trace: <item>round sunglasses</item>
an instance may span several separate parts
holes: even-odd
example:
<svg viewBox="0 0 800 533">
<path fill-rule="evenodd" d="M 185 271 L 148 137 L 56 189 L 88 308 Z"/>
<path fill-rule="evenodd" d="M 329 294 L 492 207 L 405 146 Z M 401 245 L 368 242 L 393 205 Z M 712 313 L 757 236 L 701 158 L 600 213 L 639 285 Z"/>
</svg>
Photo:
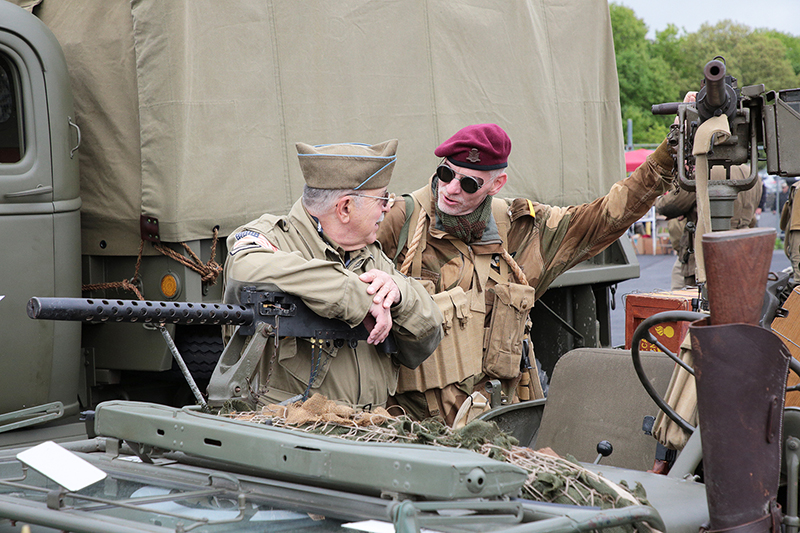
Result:
<svg viewBox="0 0 800 533">
<path fill-rule="evenodd" d="M 459 174 L 445 163 L 436 168 L 436 174 L 439 180 L 445 183 L 449 183 L 454 179 L 458 179 L 460 183 L 461 188 L 465 193 L 472 194 L 478 191 L 484 184 L 484 180 L 476 177 L 460 174 L 460 178 L 456 178 Z"/>
</svg>

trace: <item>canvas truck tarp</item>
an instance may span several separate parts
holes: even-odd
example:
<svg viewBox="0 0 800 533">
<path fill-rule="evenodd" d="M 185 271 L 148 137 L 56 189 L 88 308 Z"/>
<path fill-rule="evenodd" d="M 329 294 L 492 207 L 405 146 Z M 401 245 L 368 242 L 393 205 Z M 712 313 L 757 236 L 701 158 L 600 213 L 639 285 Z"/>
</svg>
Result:
<svg viewBox="0 0 800 533">
<path fill-rule="evenodd" d="M 84 254 L 136 254 L 140 239 L 140 215 L 158 217 L 162 242 L 177 242 L 210 237 L 216 225 L 223 235 L 266 212 L 283 214 L 302 193 L 303 184 L 294 143 L 378 142 L 398 138 L 398 159 L 390 189 L 397 193 L 410 192 L 425 183 L 438 162 L 432 150 L 464 125 L 488 122 L 500 124 L 512 138 L 508 183 L 502 194 L 562 205 L 586 202 L 604 194 L 624 173 L 618 86 L 607 0 L 336 0 L 260 0 L 175 0 L 107 0 L 99 2 L 45 0 L 34 10 L 53 30 L 65 50 L 75 95 L 77 121 L 84 135 L 80 153 Z"/>
</svg>

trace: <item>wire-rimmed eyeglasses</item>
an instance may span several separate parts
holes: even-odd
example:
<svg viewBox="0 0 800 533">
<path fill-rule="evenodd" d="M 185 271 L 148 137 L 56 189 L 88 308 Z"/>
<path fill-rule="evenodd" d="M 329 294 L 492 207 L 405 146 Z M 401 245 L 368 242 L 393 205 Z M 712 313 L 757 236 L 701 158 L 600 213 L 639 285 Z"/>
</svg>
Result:
<svg viewBox="0 0 800 533">
<path fill-rule="evenodd" d="M 366 198 L 370 198 L 380 200 L 382 200 L 383 206 L 385 208 L 390 208 L 393 204 L 395 202 L 396 196 L 394 193 L 390 193 L 386 196 L 380 196 L 368 195 L 360 193 L 354 193 L 349 196 L 354 196 Z"/>
</svg>

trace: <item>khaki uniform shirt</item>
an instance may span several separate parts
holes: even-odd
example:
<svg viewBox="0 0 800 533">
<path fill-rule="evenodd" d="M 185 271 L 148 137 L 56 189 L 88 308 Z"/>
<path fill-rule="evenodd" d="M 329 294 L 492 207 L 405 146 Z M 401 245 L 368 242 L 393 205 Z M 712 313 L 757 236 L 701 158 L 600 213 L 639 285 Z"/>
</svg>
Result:
<svg viewBox="0 0 800 533">
<path fill-rule="evenodd" d="M 656 199 L 671 183 L 673 161 L 664 144 L 646 162 L 629 177 L 614 184 L 607 195 L 587 204 L 568 207 L 551 206 L 521 198 L 506 201 L 511 222 L 506 242 L 501 242 L 496 231 L 488 231 L 497 224 L 492 219 L 487 228 L 488 241 L 472 243 L 467 253 L 463 252 L 464 245 L 432 223 L 426 236 L 427 242 L 422 254 L 421 278 L 433 283 L 436 294 L 460 286 L 465 290 L 470 288 L 475 272 L 475 255 L 499 254 L 505 248 L 522 268 L 530 286 L 535 288 L 536 298 L 542 295 L 559 274 L 598 253 L 620 237 L 637 220 L 643 216 Z M 378 237 L 388 257 L 395 257 L 402 227 L 406 218 L 405 202 L 398 201 L 380 225 Z M 423 365 L 431 365 L 438 359 L 442 361 L 455 357 L 473 359 L 475 354 L 445 354 L 438 350 Z M 427 216 L 435 218 L 434 206 L 432 198 L 428 205 L 416 204 Z M 401 265 L 408 245 L 406 241 L 399 244 L 401 251 L 396 260 Z M 476 342 L 469 347 L 480 356 L 484 344 Z M 429 186 L 414 193 L 417 198 L 430 195 Z M 487 326 L 491 323 L 491 310 L 487 307 L 485 322 Z M 494 265 L 504 260 L 493 258 Z M 485 291 L 488 305 L 490 291 Z"/>
<path fill-rule="evenodd" d="M 281 291 L 298 296 L 318 315 L 342 320 L 354 328 L 364 320 L 372 303 L 372 296 L 366 293 L 367 284 L 358 279 L 359 275 L 374 268 L 390 273 L 401 293 L 401 302 L 392 308 L 393 332 L 399 350 L 430 354 L 441 339 L 441 313 L 420 283 L 399 274 L 376 242 L 348 254 L 318 231 L 317 224 L 298 200 L 286 217 L 266 215 L 237 229 L 227 239 L 229 254 L 225 266 L 225 302 L 238 303 L 238 291 L 245 285 L 254 285 L 260 289 Z M 389 354 L 379 353 L 375 347 L 361 340 L 354 349 L 346 344 L 338 348 L 330 341 L 322 346 L 322 357 L 310 394 L 319 392 L 331 399 L 358 405 L 383 405 L 396 388 L 398 366 Z M 280 342 L 280 355 L 271 375 L 266 399 L 281 401 L 305 391 L 311 372 L 311 343 L 305 338 L 283 338 Z M 269 342 L 264 357 L 267 361 L 272 355 L 273 345 Z"/>
</svg>

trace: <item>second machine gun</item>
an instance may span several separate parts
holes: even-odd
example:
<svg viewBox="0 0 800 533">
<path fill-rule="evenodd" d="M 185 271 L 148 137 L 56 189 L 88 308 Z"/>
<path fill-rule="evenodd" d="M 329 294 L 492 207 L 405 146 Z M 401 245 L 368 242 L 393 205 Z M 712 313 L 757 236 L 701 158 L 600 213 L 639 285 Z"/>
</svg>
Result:
<svg viewBox="0 0 800 533">
<path fill-rule="evenodd" d="M 668 140 L 676 149 L 678 185 L 687 191 L 697 191 L 697 170 L 705 170 L 700 175 L 710 176 L 711 168 L 717 166 L 725 167 L 725 179 L 711 179 L 707 180 L 708 204 L 707 210 L 710 216 L 710 231 L 729 231 L 734 207 L 734 202 L 739 192 L 760 185 L 758 178 L 758 164 L 765 161 L 768 174 L 784 177 L 800 176 L 800 152 L 796 148 L 800 143 L 800 88 L 766 92 L 764 84 L 746 86 L 740 89 L 736 79 L 727 73 L 724 58 L 718 56 L 707 63 L 703 70 L 703 80 L 695 102 L 657 104 L 651 107 L 654 114 L 677 115 L 679 120 L 671 126 Z M 727 118 L 730 136 L 712 136 L 710 149 L 702 158 L 694 155 L 698 130 L 707 120 L 723 116 Z M 779 277 L 768 283 L 762 315 L 762 325 L 769 324 L 780 310 L 780 305 L 786 296 L 786 282 Z M 750 164 L 749 176 L 743 179 L 731 179 L 731 166 Z M 701 287 L 697 308 L 705 308 L 706 301 L 705 288 Z M 705 169 L 698 168 L 698 163 L 705 164 Z M 698 146 L 700 154 L 707 148 Z"/>
<path fill-rule="evenodd" d="M 800 153 L 796 149 L 800 141 L 800 88 L 777 91 L 766 91 L 763 84 L 747 86 L 740 89 L 735 78 L 727 74 L 724 58 L 716 57 L 704 66 L 702 85 L 695 102 L 658 104 L 651 107 L 654 114 L 678 114 L 678 123 L 672 126 L 670 138 L 677 148 L 679 186 L 690 191 L 696 191 L 695 168 L 696 160 L 693 154 L 696 133 L 700 125 L 711 118 L 726 115 L 731 135 L 726 140 L 715 139 L 707 158 L 708 169 L 714 166 L 725 166 L 727 180 L 709 180 L 709 194 L 712 230 L 728 230 L 733 212 L 733 203 L 738 193 L 756 185 L 758 174 L 759 146 L 764 149 L 767 173 L 784 177 L 800 176 Z M 744 179 L 730 179 L 730 167 L 750 163 L 750 175 Z"/>
</svg>

